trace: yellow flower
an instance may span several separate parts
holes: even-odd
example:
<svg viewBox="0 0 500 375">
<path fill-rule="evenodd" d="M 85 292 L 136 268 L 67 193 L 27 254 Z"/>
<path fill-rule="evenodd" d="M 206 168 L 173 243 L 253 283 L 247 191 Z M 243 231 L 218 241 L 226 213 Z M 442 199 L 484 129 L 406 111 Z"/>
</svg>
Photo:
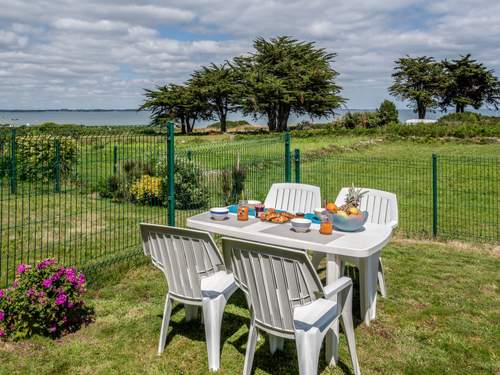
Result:
<svg viewBox="0 0 500 375">
<path fill-rule="evenodd" d="M 133 183 L 130 189 L 130 192 L 133 198 L 138 201 L 143 202 L 153 199 L 159 199 L 161 194 L 162 182 L 161 178 L 147 175 L 143 175 L 141 178 Z"/>
</svg>

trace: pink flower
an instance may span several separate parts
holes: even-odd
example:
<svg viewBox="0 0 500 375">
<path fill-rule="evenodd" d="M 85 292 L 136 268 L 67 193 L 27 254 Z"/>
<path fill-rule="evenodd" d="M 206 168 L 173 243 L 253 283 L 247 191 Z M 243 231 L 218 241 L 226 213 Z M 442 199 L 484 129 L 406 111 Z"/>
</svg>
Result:
<svg viewBox="0 0 500 375">
<path fill-rule="evenodd" d="M 17 268 L 17 272 L 20 274 L 24 273 L 27 270 L 31 268 L 31 266 L 29 265 L 23 264 L 19 264 Z"/>
<path fill-rule="evenodd" d="M 62 293 L 60 293 L 56 298 L 55 302 L 57 306 L 58 305 L 62 305 L 67 302 L 67 298 L 66 294 Z"/>
<path fill-rule="evenodd" d="M 51 258 L 48 258 L 38 264 L 37 267 L 39 269 L 43 269 L 50 265 L 52 265 L 56 263 L 55 259 Z"/>
<path fill-rule="evenodd" d="M 43 291 L 41 291 L 37 293 L 37 295 L 40 299 L 41 298 L 45 297 L 45 292 Z"/>
<path fill-rule="evenodd" d="M 5 294 L 4 290 L 0 289 L 0 298 L 1 298 L 5 296 Z"/>
<path fill-rule="evenodd" d="M 0 337 L 4 337 L 5 335 L 4 331 L 0 329 Z"/>
<path fill-rule="evenodd" d="M 80 273 L 79 276 L 79 283 L 82 287 L 86 282 L 85 275 L 82 273 Z"/>
<path fill-rule="evenodd" d="M 35 295 L 35 291 L 31 288 L 26 292 L 27 297 L 31 298 L 32 297 Z"/>
<path fill-rule="evenodd" d="M 53 333 L 57 331 L 57 327 L 56 325 L 52 325 L 49 329 L 49 332 Z"/>
<path fill-rule="evenodd" d="M 3 321 L 5 317 L 5 312 L 2 310 L 0 310 L 0 321 Z"/>
<path fill-rule="evenodd" d="M 18 284 L 18 280 L 17 279 L 15 280 L 14 281 L 12 285 L 13 290 L 14 289 L 17 288 Z"/>
<path fill-rule="evenodd" d="M 78 282 L 76 272 L 77 271 L 73 268 L 67 268 L 65 272 L 66 278 L 66 279 L 74 285 L 76 285 Z"/>
<path fill-rule="evenodd" d="M 45 288 L 50 288 L 52 284 L 52 280 L 50 278 L 48 279 L 43 280 L 42 285 Z"/>
</svg>

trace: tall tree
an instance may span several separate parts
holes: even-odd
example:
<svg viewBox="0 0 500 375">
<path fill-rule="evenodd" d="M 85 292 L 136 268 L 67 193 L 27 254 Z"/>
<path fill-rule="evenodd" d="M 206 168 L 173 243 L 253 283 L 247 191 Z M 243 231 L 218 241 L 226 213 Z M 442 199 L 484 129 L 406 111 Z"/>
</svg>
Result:
<svg viewBox="0 0 500 375">
<path fill-rule="evenodd" d="M 154 90 L 145 89 L 145 101 L 139 110 L 151 110 L 152 124 L 159 125 L 163 124 L 168 120 L 178 120 L 181 124 L 181 128 L 182 134 L 191 133 L 198 119 L 211 119 L 211 112 L 206 102 L 202 98 L 198 96 L 196 90 L 194 90 L 188 85 L 167 84 L 167 85 L 158 87 Z"/>
<path fill-rule="evenodd" d="M 244 114 L 252 114 L 256 117 L 267 116 L 269 130 L 274 131 L 286 131 L 288 127 L 288 120 L 291 113 L 300 114 L 308 113 L 312 117 L 320 117 L 334 114 L 334 110 L 340 107 L 346 101 L 339 95 L 341 88 L 334 82 L 338 74 L 331 66 L 335 55 L 315 46 L 313 42 L 300 42 L 287 36 L 282 36 L 268 40 L 260 37 L 254 41 L 255 52 L 247 56 L 238 57 L 233 60 L 239 74 L 240 84 L 239 89 L 241 93 L 240 101 Z"/>
<path fill-rule="evenodd" d="M 463 113 L 467 105 L 477 109 L 484 105 L 498 109 L 500 104 L 500 80 L 494 75 L 494 71 L 489 69 L 481 63 L 471 58 L 470 53 L 465 56 L 461 56 L 459 59 L 450 61 L 446 60 L 442 62 L 445 72 L 446 82 L 442 93 L 441 106 L 444 111 L 450 106 L 454 106 L 457 113 Z"/>
<path fill-rule="evenodd" d="M 226 63 L 221 65 L 212 64 L 207 67 L 203 67 L 199 70 L 194 72 L 189 83 L 193 90 L 197 91 L 198 95 L 207 102 L 211 110 L 215 113 L 219 120 L 222 133 L 227 131 L 226 121 L 228 112 L 238 110 L 235 101 L 239 92 L 237 84 L 237 77 L 234 69 Z"/>
<path fill-rule="evenodd" d="M 438 98 L 443 86 L 443 70 L 441 64 L 437 62 L 431 57 L 423 56 L 414 58 L 407 56 L 395 61 L 395 67 L 392 76 L 394 82 L 389 88 L 389 92 L 395 97 L 404 101 L 410 101 L 409 107 L 413 109 L 418 115 L 418 119 L 424 119 L 428 110 L 438 107 L 439 103 Z"/>
</svg>

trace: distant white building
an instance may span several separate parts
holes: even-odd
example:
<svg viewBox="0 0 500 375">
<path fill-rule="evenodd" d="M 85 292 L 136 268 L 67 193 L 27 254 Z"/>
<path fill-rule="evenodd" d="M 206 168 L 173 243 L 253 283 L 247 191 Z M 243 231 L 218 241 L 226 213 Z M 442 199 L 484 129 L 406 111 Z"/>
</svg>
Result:
<svg viewBox="0 0 500 375">
<path fill-rule="evenodd" d="M 409 119 L 405 121 L 405 124 L 409 125 L 424 124 L 433 124 L 437 123 L 437 120 L 433 119 Z"/>
</svg>

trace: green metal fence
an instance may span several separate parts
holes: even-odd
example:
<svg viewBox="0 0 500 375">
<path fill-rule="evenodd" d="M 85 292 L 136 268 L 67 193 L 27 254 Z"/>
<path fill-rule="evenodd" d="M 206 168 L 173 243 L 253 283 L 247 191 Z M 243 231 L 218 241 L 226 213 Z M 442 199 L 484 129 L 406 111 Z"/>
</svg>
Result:
<svg viewBox="0 0 500 375">
<path fill-rule="evenodd" d="M 395 159 L 342 155 L 319 155 L 292 149 L 292 141 L 288 135 L 267 137 L 251 140 L 195 144 L 178 142 L 167 148 L 168 138 L 174 142 L 172 135 L 149 136 L 128 134 L 73 137 L 18 135 L 14 131 L 0 134 L 0 288 L 12 283 L 17 264 L 34 262 L 47 257 L 55 257 L 62 263 L 82 267 L 89 270 L 108 267 L 112 263 L 140 255 L 138 223 L 142 221 L 183 226 L 187 217 L 211 207 L 227 204 L 232 199 L 228 194 L 232 188 L 232 174 L 237 164 L 244 173 L 244 197 L 263 200 L 272 183 L 290 181 L 320 185 L 323 198 L 334 200 L 340 188 L 351 184 L 391 191 L 397 194 L 400 214 L 400 232 L 407 236 L 432 237 L 478 241 L 500 242 L 500 158 L 455 157 L 438 155 L 424 159 L 405 158 Z M 171 171 L 175 179 L 168 178 Z"/>
</svg>

